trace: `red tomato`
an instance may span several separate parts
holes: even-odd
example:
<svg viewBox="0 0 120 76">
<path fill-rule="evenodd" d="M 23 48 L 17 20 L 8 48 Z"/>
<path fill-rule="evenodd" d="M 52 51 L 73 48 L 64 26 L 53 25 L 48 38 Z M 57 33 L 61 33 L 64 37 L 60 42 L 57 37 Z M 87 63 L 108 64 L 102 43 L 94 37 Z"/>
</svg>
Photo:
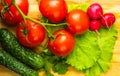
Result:
<svg viewBox="0 0 120 76">
<path fill-rule="evenodd" d="M 15 7 L 12 5 L 10 5 L 12 1 L 13 0 L 2 0 L 2 2 L 0 2 L 0 8 L 1 6 L 0 10 L 0 14 L 2 18 L 3 20 L 4 18 L 4 21 L 10 24 L 19 23 L 22 19 L 22 17 Z M 28 9 L 29 5 L 28 0 L 15 0 L 16 3 L 21 10 L 26 16 L 28 12 Z M 6 9 L 6 10 L 3 14 L 2 12 L 6 6 L 2 4 L 6 3 L 9 7 L 10 8 Z"/>
<path fill-rule="evenodd" d="M 19 42 L 25 46 L 30 47 L 34 47 L 38 45 L 43 41 L 45 37 L 45 32 L 46 34 L 44 27 L 41 25 L 40 25 L 28 20 L 27 19 L 25 24 L 23 20 L 21 23 L 20 22 L 17 28 L 17 32 L 16 32 Z"/>
<path fill-rule="evenodd" d="M 67 6 L 65 1 L 63 0 L 41 0 L 39 5 L 39 9 L 43 16 L 47 17 L 50 21 L 54 23 L 58 23 L 65 19 L 67 12 Z"/>
<path fill-rule="evenodd" d="M 68 30 L 73 34 L 83 34 L 85 31 L 86 33 L 86 31 L 89 27 L 89 25 L 90 21 L 88 16 L 87 13 L 79 9 L 74 9 L 76 10 L 71 10 L 73 11 L 69 12 L 66 19 L 68 24 Z"/>
<path fill-rule="evenodd" d="M 51 38 L 50 38 L 48 42 L 48 46 L 51 52 L 56 55 L 59 56 L 65 56 L 72 52 L 72 50 L 75 44 L 75 40 L 72 34 L 71 34 L 65 30 L 60 30 L 56 31 L 53 35 L 55 36 L 55 39 Z"/>
</svg>

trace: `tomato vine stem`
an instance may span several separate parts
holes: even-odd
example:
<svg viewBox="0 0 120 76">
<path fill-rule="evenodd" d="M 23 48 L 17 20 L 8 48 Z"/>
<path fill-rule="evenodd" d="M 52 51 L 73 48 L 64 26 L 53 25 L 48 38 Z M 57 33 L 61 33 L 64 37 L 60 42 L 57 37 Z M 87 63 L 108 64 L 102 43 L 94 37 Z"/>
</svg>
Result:
<svg viewBox="0 0 120 76">
<path fill-rule="evenodd" d="M 46 27 L 47 26 L 58 26 L 69 25 L 66 23 L 54 24 L 46 23 L 42 23 L 39 21 L 30 17 L 25 15 L 19 8 L 15 1 L 16 0 L 12 0 L 12 3 L 16 8 L 21 15 L 25 23 L 26 19 L 27 19 L 38 24 L 42 25 L 44 27 L 48 34 L 48 38 L 49 37 L 55 38 L 54 37 Z"/>
</svg>

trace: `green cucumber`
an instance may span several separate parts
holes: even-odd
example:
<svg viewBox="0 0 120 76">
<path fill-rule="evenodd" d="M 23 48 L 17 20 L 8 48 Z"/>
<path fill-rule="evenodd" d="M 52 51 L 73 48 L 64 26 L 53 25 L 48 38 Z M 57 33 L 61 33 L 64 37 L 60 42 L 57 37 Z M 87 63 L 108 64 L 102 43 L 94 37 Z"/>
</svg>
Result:
<svg viewBox="0 0 120 76">
<path fill-rule="evenodd" d="M 36 53 L 32 50 L 21 45 L 18 41 L 14 34 L 9 31 L 8 29 L 2 28 L 0 30 L 0 43 L 3 49 L 8 52 L 13 56 L 22 62 L 23 62 L 28 65 L 35 69 L 39 69 L 43 67 L 44 65 L 44 61 L 42 57 L 38 54 Z"/>
<path fill-rule="evenodd" d="M 4 50 L 0 50 L 0 65 L 2 65 L 12 70 L 13 71 L 14 71 L 22 76 L 38 76 L 38 72 L 30 68 L 19 61 L 13 57 L 5 51 Z"/>
</svg>

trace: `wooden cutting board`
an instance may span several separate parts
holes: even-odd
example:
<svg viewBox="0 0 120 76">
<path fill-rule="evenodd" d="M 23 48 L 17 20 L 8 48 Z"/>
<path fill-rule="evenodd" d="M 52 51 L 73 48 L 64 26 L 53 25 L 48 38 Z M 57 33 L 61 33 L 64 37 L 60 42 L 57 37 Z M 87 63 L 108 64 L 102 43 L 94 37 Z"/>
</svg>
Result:
<svg viewBox="0 0 120 76">
<path fill-rule="evenodd" d="M 101 4 L 104 10 L 104 12 L 110 12 L 114 13 L 117 18 L 116 22 L 115 23 L 116 26 L 118 31 L 118 38 L 115 45 L 114 49 L 114 53 L 111 61 L 111 66 L 109 70 L 107 70 L 109 71 L 105 73 L 100 76 L 120 76 L 120 71 L 119 73 L 120 69 L 120 1 L 118 0 L 113 0 L 115 1 L 111 0 L 65 0 L 68 2 L 81 3 L 83 2 L 92 3 L 96 2 Z M 29 16 L 31 17 L 35 17 L 39 15 L 40 14 L 39 11 L 38 6 L 36 0 L 29 0 L 30 5 L 29 10 Z M 12 71 L 11 71 L 3 66 L 0 66 L 0 76 L 19 76 L 19 75 Z M 61 76 L 83 76 L 85 75 L 76 70 L 70 67 L 68 72 L 64 75 Z M 38 75 L 40 76 L 44 76 L 44 72 L 43 72 Z M 2 26 L 4 25 L 0 23 L 0 28 L 4 27 L 6 26 Z M 58 76 L 56 73 L 55 76 Z M 9 29 L 11 28 L 6 27 Z"/>
</svg>

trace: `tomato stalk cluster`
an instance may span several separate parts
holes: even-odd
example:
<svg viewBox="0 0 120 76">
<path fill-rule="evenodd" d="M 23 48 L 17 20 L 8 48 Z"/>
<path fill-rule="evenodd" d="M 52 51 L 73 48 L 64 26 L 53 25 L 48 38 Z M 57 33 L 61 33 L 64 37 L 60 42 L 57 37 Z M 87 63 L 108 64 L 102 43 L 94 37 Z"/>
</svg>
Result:
<svg viewBox="0 0 120 76">
<path fill-rule="evenodd" d="M 48 36 L 54 38 L 54 37 L 49 31 L 46 27 L 47 26 L 58 26 L 67 25 L 67 23 L 54 24 L 46 23 L 42 23 L 39 21 L 30 17 L 25 15 L 19 8 L 15 1 L 16 0 L 12 0 L 12 3 L 16 8 L 19 12 L 23 18 L 24 22 L 26 22 L 26 18 L 27 19 L 38 24 L 40 24 L 44 27 L 48 34 Z"/>
<path fill-rule="evenodd" d="M 1 5 L 0 6 L 3 6 L 0 9 L 0 14 L 1 16 L 5 16 L 6 17 L 2 19 L 9 24 L 14 24 L 18 23 L 18 25 L 16 31 L 16 35 L 18 39 L 19 42 L 23 45 L 27 47 L 33 48 L 41 44 L 45 38 L 46 31 L 49 38 L 48 43 L 48 47 L 52 53 L 58 56 L 65 56 L 69 54 L 72 50 L 75 44 L 75 40 L 73 35 L 69 32 L 66 30 L 62 29 L 55 32 L 54 33 L 54 34 L 51 33 L 47 26 L 53 27 L 64 26 L 68 26 L 68 23 L 66 22 L 64 23 L 62 22 L 65 18 L 68 12 L 67 11 L 67 5 L 65 1 L 64 0 L 58 1 L 53 1 L 54 2 L 54 3 L 58 3 L 58 6 L 55 7 L 58 8 L 60 7 L 60 9 L 53 9 L 55 10 L 57 10 L 52 13 L 49 14 L 47 18 L 51 23 L 39 21 L 39 20 L 32 18 L 28 16 L 27 17 L 28 9 L 29 5 L 28 0 L 23 1 L 23 0 L 19 3 L 19 0 L 18 2 L 15 0 L 3 0 L 7 5 L 8 10 L 7 10 L 3 13 L 1 13 L 1 9 L 2 10 L 7 6 Z M 45 7 L 44 7 L 44 2 L 47 2 L 48 1 L 47 0 L 41 0 L 41 3 L 43 3 L 39 5 L 41 5 L 43 4 L 42 8 L 47 8 Z M 41 9 L 43 10 L 38 9 L 41 11 L 45 12 L 45 10 Z M 46 12 L 52 11 L 53 12 L 53 10 L 51 10 L 49 7 L 49 11 Z M 43 16 L 46 17 L 46 15 L 42 13 Z M 54 4 L 50 7 L 52 8 L 53 8 Z M 19 15 L 15 14 L 18 13 L 19 13 Z M 53 0 L 50 0 L 51 1 L 50 4 Z M 10 11 L 11 13 L 11 14 L 9 13 Z M 51 14 L 52 14 L 54 15 L 52 16 Z M 2 0 L 0 3 L 1 4 Z M 63 5 L 62 7 L 60 6 Z M 8 17 L 9 14 L 9 19 Z M 63 12 L 64 10 L 64 14 Z M 26 8 L 23 8 L 24 7 Z"/>
</svg>

